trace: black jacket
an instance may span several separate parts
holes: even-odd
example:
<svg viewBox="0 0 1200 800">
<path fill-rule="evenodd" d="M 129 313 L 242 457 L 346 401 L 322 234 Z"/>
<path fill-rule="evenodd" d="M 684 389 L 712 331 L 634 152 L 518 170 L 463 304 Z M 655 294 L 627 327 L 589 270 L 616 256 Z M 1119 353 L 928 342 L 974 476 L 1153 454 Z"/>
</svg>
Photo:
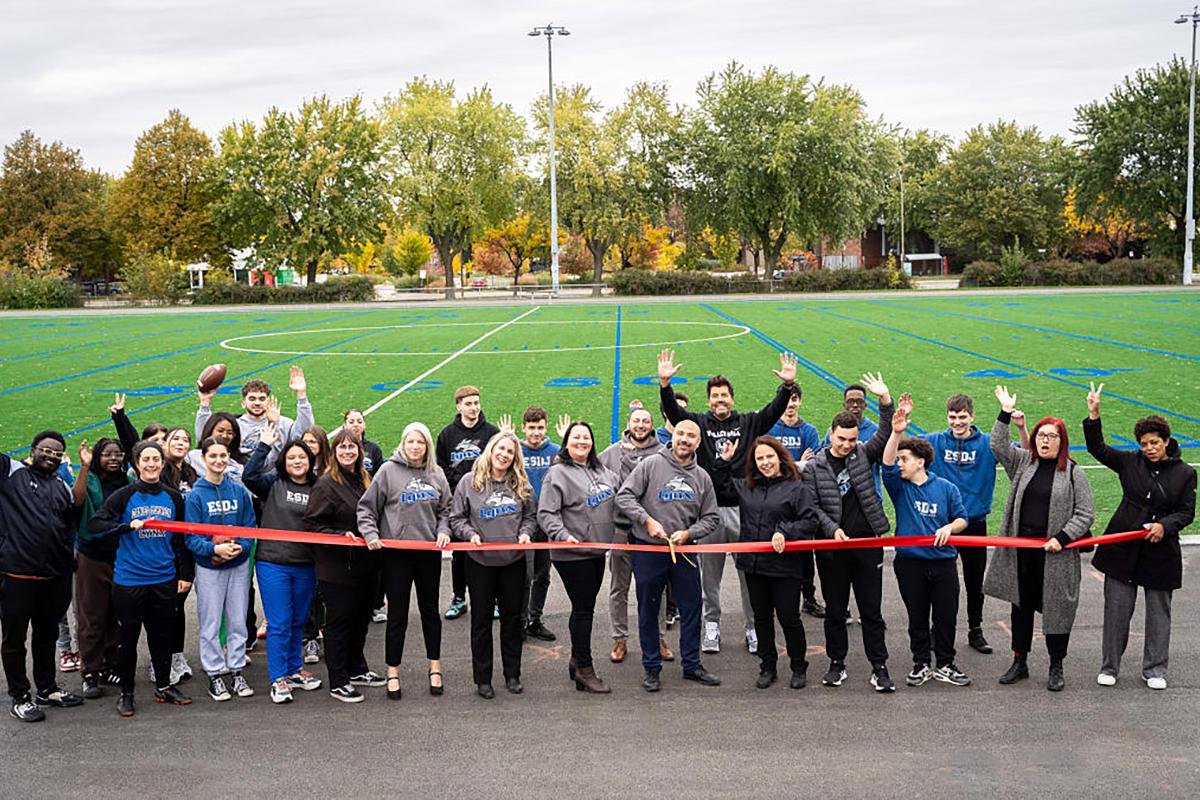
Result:
<svg viewBox="0 0 1200 800">
<path fill-rule="evenodd" d="M 306 531 L 342 535 L 349 531 L 357 533 L 357 504 L 366 489 L 355 476 L 347 476 L 346 483 L 338 482 L 327 474 L 318 478 L 311 491 L 304 521 Z M 334 583 L 349 583 L 361 580 L 374 579 L 381 565 L 379 554 L 360 547 L 336 545 L 313 545 L 318 579 Z"/>
<path fill-rule="evenodd" d="M 1097 547 L 1091 563 L 1095 568 L 1115 580 L 1155 590 L 1174 590 L 1181 586 L 1182 558 L 1179 534 L 1194 518 L 1197 483 L 1196 471 L 1181 460 L 1179 444 L 1173 439 L 1169 440 L 1166 461 L 1152 463 L 1139 451 L 1120 451 L 1108 446 L 1103 437 L 1101 421 L 1088 419 L 1082 421 L 1088 452 L 1104 465 L 1118 474 L 1122 488 L 1122 500 L 1104 532 L 1111 533 L 1135 530 L 1150 522 L 1162 523 L 1166 534 L 1158 544 L 1140 539 Z"/>
<path fill-rule="evenodd" d="M 72 574 L 75 567 L 73 544 L 79 513 L 74 507 L 71 491 L 56 473 L 44 475 L 0 452 L 0 573 L 41 578 L 53 578 Z"/>
<path fill-rule="evenodd" d="M 702 434 L 697 459 L 700 466 L 712 475 L 718 456 L 719 449 L 725 441 L 732 439 L 738 442 L 731 464 L 734 473 L 739 474 L 744 469 L 746 454 L 754 439 L 768 433 L 786 410 L 791 393 L 789 384 L 780 384 L 775 397 L 761 411 L 740 413 L 735 410 L 724 420 L 720 420 L 710 411 L 703 414 L 682 409 L 676 401 L 674 393 L 670 386 L 660 387 L 660 400 L 664 416 L 675 426 L 684 420 L 692 420 L 699 426 Z M 738 497 L 731 484 L 724 489 L 716 487 L 718 504 L 724 508 L 738 505 Z"/>
<path fill-rule="evenodd" d="M 880 461 L 891 432 L 891 424 L 895 409 L 894 404 L 879 404 L 879 426 L 867 443 L 859 442 L 845 460 L 851 483 L 851 490 L 856 492 L 862 510 L 872 530 L 868 532 L 845 531 L 852 538 L 862 538 L 866 536 L 882 536 L 888 532 L 890 525 L 875 487 L 871 465 Z M 818 515 L 823 538 L 831 538 L 841 525 L 842 503 L 837 476 L 829 459 L 831 455 L 829 448 L 824 448 L 814 456 L 803 473 L 805 481 L 815 488 L 819 509 Z"/>
<path fill-rule="evenodd" d="M 372 478 L 383 465 L 386 461 L 381 448 L 378 444 L 370 440 L 364 438 L 362 442 L 364 457 L 364 465 Z"/>
<path fill-rule="evenodd" d="M 803 479 L 788 480 L 780 476 L 768 479 L 757 476 L 755 487 L 750 488 L 746 479 L 732 477 L 730 463 L 719 459 L 712 472 L 717 491 L 733 492 L 737 496 L 740 515 L 739 542 L 770 542 L 775 532 L 781 532 L 788 541 L 818 538 L 820 531 L 815 493 Z M 765 577 L 802 579 L 802 552 L 776 553 L 735 553 L 736 567 L 746 573 Z"/>
<path fill-rule="evenodd" d="M 436 443 L 436 461 L 445 474 L 452 494 L 462 478 L 470 473 L 477 458 L 493 436 L 499 433 L 499 428 L 486 421 L 482 411 L 475 427 L 468 428 L 462 423 L 461 414 L 456 415 L 454 421 L 445 427 L 438 435 Z"/>
</svg>

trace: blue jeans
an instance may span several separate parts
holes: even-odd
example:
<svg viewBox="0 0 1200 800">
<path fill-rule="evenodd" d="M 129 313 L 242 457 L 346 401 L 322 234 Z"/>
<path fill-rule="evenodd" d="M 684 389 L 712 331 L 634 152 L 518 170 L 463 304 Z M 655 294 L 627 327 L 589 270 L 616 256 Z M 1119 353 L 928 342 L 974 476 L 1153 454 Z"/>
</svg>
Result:
<svg viewBox="0 0 1200 800">
<path fill-rule="evenodd" d="M 638 624 L 643 666 L 647 672 L 661 672 L 659 613 L 664 586 L 669 581 L 680 615 L 680 654 L 683 671 L 687 674 L 701 669 L 700 654 L 701 584 L 699 569 L 680 556 L 674 564 L 665 546 L 662 553 L 635 552 L 631 554 L 638 606 Z"/>
<path fill-rule="evenodd" d="M 291 566 L 259 561 L 256 565 L 258 586 L 267 623 L 266 645 L 269 677 L 271 681 L 301 672 L 303 663 L 302 649 L 305 628 L 316 587 L 316 566 Z"/>
</svg>

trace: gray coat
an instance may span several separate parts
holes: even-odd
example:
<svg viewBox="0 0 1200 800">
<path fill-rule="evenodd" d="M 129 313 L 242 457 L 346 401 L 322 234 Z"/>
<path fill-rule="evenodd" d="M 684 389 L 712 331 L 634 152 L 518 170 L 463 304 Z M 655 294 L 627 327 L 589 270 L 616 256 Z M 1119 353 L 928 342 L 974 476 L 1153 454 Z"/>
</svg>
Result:
<svg viewBox="0 0 1200 800">
<path fill-rule="evenodd" d="M 1043 631 L 1048 634 L 1062 634 L 1071 632 L 1078 604 L 1081 573 L 1079 549 L 1046 554 L 1043 582 Z M 1054 472 L 1047 536 L 1061 534 L 1073 541 L 1087 532 L 1095 519 L 1093 496 L 1085 472 L 1073 462 L 1069 462 L 1067 470 Z M 1008 475 L 1011 482 L 999 536 L 1017 537 L 1023 495 L 1038 467 L 1026 449 L 1012 447 L 1008 421 L 996 420 L 991 433 L 991 451 Z M 1015 605 L 1020 605 L 1018 585 L 1017 550 L 1013 548 L 996 548 L 991 556 L 984 583 L 984 593 Z"/>
</svg>

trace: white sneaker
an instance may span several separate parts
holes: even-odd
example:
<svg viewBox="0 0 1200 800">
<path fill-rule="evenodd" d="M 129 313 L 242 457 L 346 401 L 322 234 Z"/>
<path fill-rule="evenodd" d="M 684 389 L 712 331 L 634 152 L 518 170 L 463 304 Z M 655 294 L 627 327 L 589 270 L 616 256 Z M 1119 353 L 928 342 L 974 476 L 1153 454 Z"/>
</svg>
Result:
<svg viewBox="0 0 1200 800">
<path fill-rule="evenodd" d="M 192 671 L 183 653 L 176 653 L 172 655 L 171 670 L 171 684 L 176 685 L 184 680 L 190 679 L 193 675 Z"/>
<path fill-rule="evenodd" d="M 371 619 L 372 623 L 383 623 L 387 621 L 387 614 L 385 608 L 378 608 L 373 610 Z"/>
<path fill-rule="evenodd" d="M 294 699 L 286 678 L 281 678 L 272 683 L 270 691 L 270 698 L 273 703 L 278 704 L 290 703 Z"/>
<path fill-rule="evenodd" d="M 246 698 L 254 696 L 254 690 L 249 685 L 240 671 L 232 672 L 230 689 L 239 697 Z"/>
<path fill-rule="evenodd" d="M 1158 690 L 1165 690 L 1167 687 L 1167 683 L 1165 677 L 1153 677 L 1147 678 L 1143 677 L 1149 689 Z"/>
<path fill-rule="evenodd" d="M 318 663 L 320 660 L 320 648 L 317 639 L 309 639 L 304 646 L 304 654 L 303 661 L 307 664 Z"/>
<path fill-rule="evenodd" d="M 746 645 L 747 649 L 750 654 L 757 654 L 758 650 L 758 638 L 755 630 L 751 629 L 746 631 Z"/>
<path fill-rule="evenodd" d="M 720 652 L 720 629 L 718 623 L 710 622 L 706 622 L 705 629 L 701 649 L 705 653 L 716 653 Z"/>
<path fill-rule="evenodd" d="M 299 672 L 281 679 L 292 689 L 299 689 L 305 691 L 313 691 L 321 687 L 322 681 L 314 676 L 310 673 L 303 670 Z"/>
<path fill-rule="evenodd" d="M 1100 672 L 1097 676 L 1096 681 L 1098 685 L 1109 687 L 1114 686 L 1117 682 L 1117 676 L 1106 672 Z"/>
</svg>

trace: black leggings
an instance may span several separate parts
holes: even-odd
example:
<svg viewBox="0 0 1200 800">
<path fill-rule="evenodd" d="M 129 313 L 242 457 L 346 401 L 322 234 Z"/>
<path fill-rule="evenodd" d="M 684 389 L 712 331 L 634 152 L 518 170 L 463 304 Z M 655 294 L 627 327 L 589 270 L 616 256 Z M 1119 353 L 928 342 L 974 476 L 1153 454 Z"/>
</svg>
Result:
<svg viewBox="0 0 1200 800">
<path fill-rule="evenodd" d="M 369 670 L 364 651 L 374 601 L 378 575 L 374 573 L 342 583 L 319 581 L 320 590 L 325 600 L 327 618 L 324 630 L 325 656 L 330 689 L 349 685 L 351 677 L 365 673 Z"/>
<path fill-rule="evenodd" d="M 800 613 L 800 602 L 803 589 L 803 580 L 795 578 L 771 577 L 743 572 L 754 616 L 754 625 L 758 640 L 758 654 L 762 671 L 774 671 L 777 667 L 778 653 L 775 637 L 775 619 L 777 615 L 784 634 L 791 670 L 803 673 L 807 668 L 806 652 L 807 644 Z"/>
<path fill-rule="evenodd" d="M 559 574 L 571 603 L 571 612 L 569 618 L 569 627 L 571 642 L 571 656 L 578 668 L 593 666 L 591 639 L 593 627 L 595 603 L 603 581 L 605 562 L 605 557 L 593 557 L 577 560 L 559 560 L 551 562 Z"/>
<path fill-rule="evenodd" d="M 468 591 L 468 584 L 466 573 L 465 563 L 467 559 L 466 555 L 460 551 L 453 551 L 451 561 L 452 590 L 454 598 L 465 599 Z"/>
<path fill-rule="evenodd" d="M 982 627 L 984 597 L 983 584 L 987 562 L 987 547 L 961 547 L 956 549 L 962 565 L 963 585 L 966 597 L 968 627 L 974 629 Z M 962 535 L 987 536 L 986 519 L 970 520 Z"/>
<path fill-rule="evenodd" d="M 1013 605 L 1011 609 L 1012 647 L 1015 655 L 1023 657 L 1030 653 L 1034 632 L 1034 621 L 1035 609 Z M 1044 638 L 1046 642 L 1048 653 L 1052 661 L 1061 661 L 1067 656 L 1070 633 L 1063 634 L 1045 634 Z"/>
<path fill-rule="evenodd" d="M 471 644 L 474 682 L 478 685 L 491 683 L 493 674 L 493 613 L 498 604 L 500 615 L 500 645 L 503 674 L 506 679 L 519 679 L 523 634 L 521 623 L 522 595 L 524 591 L 525 560 L 523 556 L 505 566 L 486 566 L 469 557 L 465 558 L 465 571 L 470 598 Z"/>
<path fill-rule="evenodd" d="M 163 583 L 141 586 L 113 585 L 113 603 L 117 615 L 120 633 L 120 643 L 118 659 L 118 674 L 123 695 L 134 692 L 140 633 L 145 627 L 152 666 L 160 689 L 169 686 L 174 621 L 177 607 L 177 581 L 173 579 Z"/>
<path fill-rule="evenodd" d="M 176 610 L 172 625 L 172 653 L 183 653 L 186 639 L 187 617 L 186 603 L 191 591 L 191 587 L 185 592 L 176 594 Z"/>
<path fill-rule="evenodd" d="M 412 590 L 415 584 L 426 655 L 431 661 L 440 659 L 442 623 L 438 602 L 442 560 L 440 552 L 384 550 L 382 582 L 387 599 L 387 621 L 385 643 L 385 662 L 390 667 L 399 667 L 403 657 Z"/>
</svg>

